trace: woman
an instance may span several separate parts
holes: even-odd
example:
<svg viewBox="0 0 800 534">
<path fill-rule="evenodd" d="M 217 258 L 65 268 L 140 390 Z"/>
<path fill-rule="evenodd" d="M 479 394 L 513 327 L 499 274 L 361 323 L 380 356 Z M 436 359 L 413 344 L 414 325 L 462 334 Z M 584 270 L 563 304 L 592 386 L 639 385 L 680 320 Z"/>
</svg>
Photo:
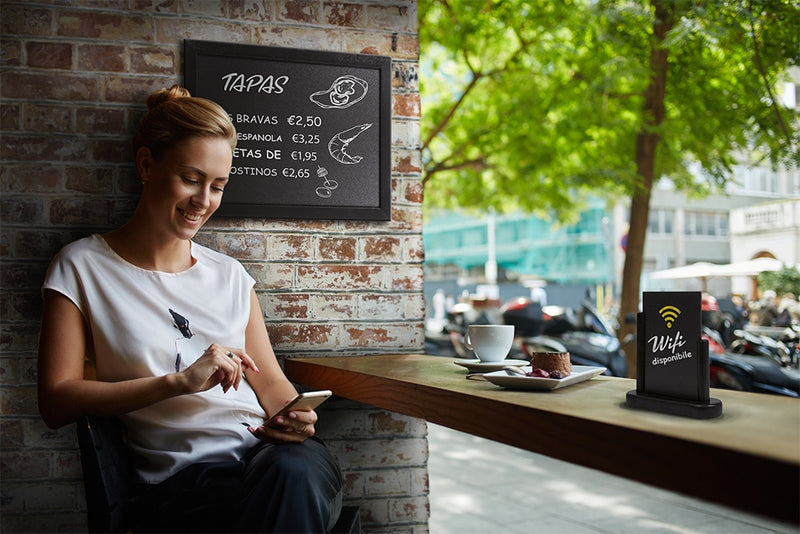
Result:
<svg viewBox="0 0 800 534">
<path fill-rule="evenodd" d="M 44 308 L 39 353 L 38 391 L 40 412 L 48 427 L 62 427 L 84 414 L 118 415 L 126 425 L 126 438 L 137 459 L 136 469 L 142 481 L 141 490 L 131 503 L 134 530 L 167 531 L 242 531 L 319 532 L 329 529 L 340 513 L 342 480 L 338 467 L 323 444 L 312 437 L 317 416 L 314 411 L 295 411 L 267 426 L 262 423 L 298 393 L 282 372 L 273 353 L 252 279 L 239 262 L 190 241 L 219 206 L 230 170 L 237 133 L 225 110 L 209 100 L 191 97 L 186 90 L 176 86 L 153 93 L 147 100 L 148 110 L 133 140 L 136 167 L 142 183 L 142 196 L 130 221 L 105 235 L 94 235 L 69 244 L 54 259 L 43 286 Z M 96 361 L 97 380 L 83 379 L 85 357 Z"/>
</svg>

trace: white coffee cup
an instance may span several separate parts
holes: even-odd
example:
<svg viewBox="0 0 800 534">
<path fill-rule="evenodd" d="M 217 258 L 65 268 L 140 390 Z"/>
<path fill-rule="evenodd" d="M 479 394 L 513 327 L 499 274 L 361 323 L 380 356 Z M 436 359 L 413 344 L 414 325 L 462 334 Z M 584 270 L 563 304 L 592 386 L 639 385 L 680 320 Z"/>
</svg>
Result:
<svg viewBox="0 0 800 534">
<path fill-rule="evenodd" d="M 466 347 L 474 352 L 481 362 L 492 362 L 503 361 L 511 349 L 514 337 L 514 325 L 469 325 L 465 341 Z"/>
</svg>

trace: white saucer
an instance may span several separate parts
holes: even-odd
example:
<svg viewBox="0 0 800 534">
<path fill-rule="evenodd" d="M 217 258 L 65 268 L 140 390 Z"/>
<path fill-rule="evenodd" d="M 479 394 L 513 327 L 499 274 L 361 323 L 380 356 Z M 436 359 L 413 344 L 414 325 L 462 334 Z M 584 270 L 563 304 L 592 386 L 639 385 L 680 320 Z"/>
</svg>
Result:
<svg viewBox="0 0 800 534">
<path fill-rule="evenodd" d="M 529 366 L 531 361 L 512 359 L 506 359 L 494 362 L 482 362 L 477 359 L 460 359 L 454 361 L 455 364 L 466 368 L 471 372 L 488 372 L 501 370 L 506 366 Z"/>
<path fill-rule="evenodd" d="M 496 385 L 511 389 L 542 391 L 553 390 L 568 386 L 589 380 L 601 374 L 606 371 L 605 367 L 584 366 L 572 365 L 572 375 L 562 379 L 532 377 L 517 375 L 512 375 L 505 371 L 501 370 L 497 372 L 488 373 L 483 375 L 484 379 Z M 527 367 L 522 370 L 529 372 L 531 368 Z"/>
</svg>

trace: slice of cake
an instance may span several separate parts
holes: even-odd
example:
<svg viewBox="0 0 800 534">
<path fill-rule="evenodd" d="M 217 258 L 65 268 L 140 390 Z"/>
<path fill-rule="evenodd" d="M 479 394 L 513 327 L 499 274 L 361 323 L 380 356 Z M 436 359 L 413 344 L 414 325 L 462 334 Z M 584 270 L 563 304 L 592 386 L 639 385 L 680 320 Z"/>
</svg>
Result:
<svg viewBox="0 0 800 534">
<path fill-rule="evenodd" d="M 571 374 L 572 366 L 570 360 L 570 354 L 567 352 L 537 352 L 533 354 L 531 363 L 532 367 L 542 369 L 550 373 L 558 371 L 563 379 Z"/>
</svg>

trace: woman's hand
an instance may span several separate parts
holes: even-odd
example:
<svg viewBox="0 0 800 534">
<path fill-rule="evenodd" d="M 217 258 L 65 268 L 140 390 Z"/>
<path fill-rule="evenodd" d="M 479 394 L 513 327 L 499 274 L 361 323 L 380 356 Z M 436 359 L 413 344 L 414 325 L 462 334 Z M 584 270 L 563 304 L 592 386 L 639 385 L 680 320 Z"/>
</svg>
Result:
<svg viewBox="0 0 800 534">
<path fill-rule="evenodd" d="M 314 425 L 318 419 L 316 412 L 312 410 L 294 411 L 289 412 L 286 416 L 279 416 L 272 422 L 268 426 L 264 425 L 248 428 L 249 431 L 260 440 L 270 443 L 285 443 L 292 442 L 299 443 L 314 435 L 315 431 Z"/>
<path fill-rule="evenodd" d="M 185 370 L 177 374 L 187 393 L 194 393 L 208 390 L 219 384 L 225 393 L 232 387 L 237 391 L 243 376 L 243 369 L 248 368 L 257 373 L 261 373 L 252 358 L 241 349 L 231 349 L 215 344 L 210 345 L 203 355 Z"/>
</svg>

